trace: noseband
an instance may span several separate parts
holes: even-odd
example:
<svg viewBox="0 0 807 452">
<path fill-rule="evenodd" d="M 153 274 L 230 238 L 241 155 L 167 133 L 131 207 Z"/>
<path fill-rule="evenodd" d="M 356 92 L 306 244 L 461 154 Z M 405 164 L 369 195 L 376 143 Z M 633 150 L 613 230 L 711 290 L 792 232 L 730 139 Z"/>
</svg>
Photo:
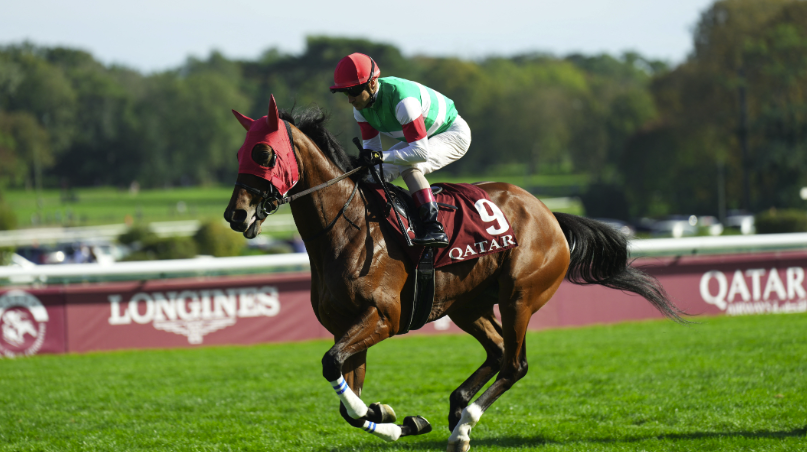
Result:
<svg viewBox="0 0 807 452">
<path fill-rule="evenodd" d="M 281 196 L 275 186 L 270 184 L 270 188 L 266 191 L 262 191 L 241 182 L 236 182 L 234 186 L 241 188 L 262 199 L 259 204 L 256 210 L 256 217 L 260 220 L 264 220 L 269 215 L 275 214 L 282 204 L 290 202 L 289 198 Z M 272 207 L 267 207 L 273 202 L 277 203 Z"/>
</svg>

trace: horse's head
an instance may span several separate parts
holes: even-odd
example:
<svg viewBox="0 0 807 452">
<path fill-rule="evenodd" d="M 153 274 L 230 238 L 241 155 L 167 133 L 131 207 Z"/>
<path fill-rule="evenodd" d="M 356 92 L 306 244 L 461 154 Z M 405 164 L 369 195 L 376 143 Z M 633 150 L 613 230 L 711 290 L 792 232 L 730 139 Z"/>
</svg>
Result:
<svg viewBox="0 0 807 452">
<path fill-rule="evenodd" d="M 280 201 L 299 179 L 299 172 L 288 126 L 280 118 L 273 95 L 270 102 L 268 115 L 256 120 L 251 119 L 233 110 L 234 115 L 247 131 L 245 140 L 238 152 L 239 172 L 231 199 L 224 213 L 225 220 L 229 222 L 232 229 L 244 233 L 245 238 L 252 239 L 258 235 L 261 226 L 267 215 L 277 209 Z"/>
</svg>

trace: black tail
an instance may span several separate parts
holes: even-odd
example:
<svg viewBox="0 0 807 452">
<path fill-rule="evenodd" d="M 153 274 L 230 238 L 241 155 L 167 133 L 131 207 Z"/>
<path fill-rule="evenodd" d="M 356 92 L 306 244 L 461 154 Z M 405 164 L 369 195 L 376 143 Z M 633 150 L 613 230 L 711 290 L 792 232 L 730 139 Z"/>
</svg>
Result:
<svg viewBox="0 0 807 452">
<path fill-rule="evenodd" d="M 665 316 L 679 323 L 690 323 L 681 317 L 684 313 L 672 302 L 658 280 L 652 276 L 630 265 L 628 259 L 627 238 L 623 234 L 607 224 L 591 219 L 563 213 L 554 213 L 564 233 L 571 251 L 571 257 L 566 279 L 572 283 L 581 285 L 598 284 L 611 288 L 636 293 L 649 301 Z"/>
</svg>

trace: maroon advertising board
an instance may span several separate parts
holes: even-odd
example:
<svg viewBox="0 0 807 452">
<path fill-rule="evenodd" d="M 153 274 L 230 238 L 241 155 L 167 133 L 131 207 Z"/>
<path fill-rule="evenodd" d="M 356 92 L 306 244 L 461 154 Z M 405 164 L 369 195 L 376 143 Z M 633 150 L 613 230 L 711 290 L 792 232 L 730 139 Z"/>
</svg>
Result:
<svg viewBox="0 0 807 452">
<path fill-rule="evenodd" d="M 766 253 L 656 258 L 645 258 L 634 261 L 633 265 L 641 268 L 659 280 L 675 304 L 690 315 L 738 315 L 799 312 L 807 312 L 807 293 L 805 289 L 805 268 L 807 264 L 807 251 L 791 251 Z M 573 326 L 657 318 L 662 318 L 661 314 L 640 296 L 598 286 L 580 286 L 564 282 L 549 303 L 534 316 L 530 326 L 534 328 Z"/>
<path fill-rule="evenodd" d="M 62 353 L 67 351 L 64 338 L 66 325 L 64 296 L 60 288 L 46 288 L 33 291 L 18 289 L 0 290 L 0 357 L 12 357 L 48 353 Z"/>
<path fill-rule="evenodd" d="M 67 321 L 70 326 L 67 332 L 67 350 L 73 352 L 130 348 L 183 347 L 204 345 L 249 344 L 330 337 L 313 315 L 310 302 L 310 273 L 265 276 L 144 281 L 71 288 L 66 290 Z"/>
<path fill-rule="evenodd" d="M 292 273 L 254 276 L 199 278 L 80 285 L 49 288 L 18 288 L 0 289 L 0 356 L 141 348 L 194 347 L 212 345 L 282 342 L 332 337 L 316 320 L 310 302 L 310 273 Z M 805 288 L 806 251 L 639 259 L 633 263 L 659 279 L 674 302 L 687 313 L 694 315 L 738 315 L 807 312 L 807 292 Z M 661 314 L 641 297 L 597 285 L 581 286 L 564 282 L 555 295 L 531 320 L 530 329 L 538 329 L 611 323 L 632 320 L 662 318 Z M 408 334 L 461 333 L 460 329 L 445 317 Z"/>
</svg>

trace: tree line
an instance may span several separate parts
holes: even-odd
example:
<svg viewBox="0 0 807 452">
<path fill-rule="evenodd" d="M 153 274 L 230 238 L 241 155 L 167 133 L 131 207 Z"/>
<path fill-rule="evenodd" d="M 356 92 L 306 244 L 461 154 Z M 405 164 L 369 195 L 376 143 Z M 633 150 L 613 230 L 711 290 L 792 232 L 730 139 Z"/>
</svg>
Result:
<svg viewBox="0 0 807 452">
<path fill-rule="evenodd" d="M 214 51 L 205 59 L 190 58 L 176 69 L 150 74 L 115 65 L 104 65 L 84 50 L 19 43 L 0 47 L 0 188 L 110 185 L 121 186 L 136 181 L 143 187 L 232 183 L 237 169 L 235 154 L 243 139 L 243 130 L 231 116 L 231 108 L 256 118 L 265 114 L 270 93 L 286 111 L 315 105 L 332 114 L 329 127 L 352 153 L 351 137 L 359 134 L 345 97 L 328 92 L 334 68 L 340 57 L 356 51 L 371 55 L 382 69 L 382 76 L 393 75 L 418 81 L 449 96 L 472 128 L 473 142 L 467 156 L 445 169 L 457 175 L 520 171 L 529 174 L 589 174 L 591 183 L 581 195 L 591 216 L 631 217 L 679 213 L 716 214 L 735 208 L 801 207 L 798 189 L 807 183 L 807 2 L 791 0 L 721 0 L 705 11 L 694 30 L 692 54 L 676 68 L 635 53 L 561 56 L 539 53 L 476 60 L 403 55 L 395 46 L 366 40 L 310 36 L 303 54 L 291 55 L 271 48 L 254 60 L 234 60 Z"/>
</svg>

